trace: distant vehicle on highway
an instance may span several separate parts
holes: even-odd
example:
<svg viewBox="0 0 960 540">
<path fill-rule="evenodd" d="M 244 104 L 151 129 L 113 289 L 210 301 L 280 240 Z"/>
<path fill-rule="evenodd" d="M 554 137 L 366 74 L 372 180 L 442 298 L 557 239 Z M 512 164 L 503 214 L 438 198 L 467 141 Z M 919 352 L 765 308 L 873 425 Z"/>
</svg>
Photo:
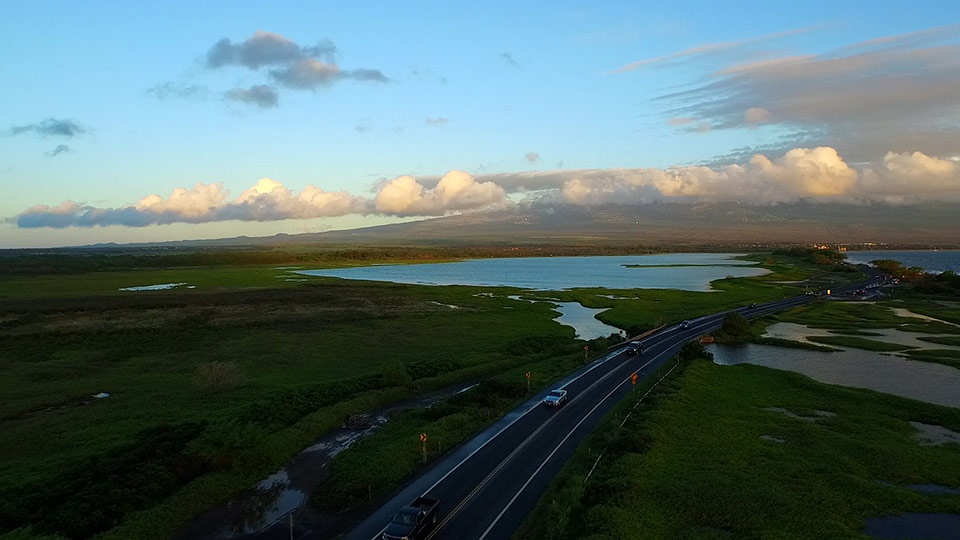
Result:
<svg viewBox="0 0 960 540">
<path fill-rule="evenodd" d="M 426 537 L 436 524 L 439 505 L 440 500 L 421 496 L 416 498 L 410 505 L 401 507 L 382 534 L 382 540 L 418 540 Z"/>
<path fill-rule="evenodd" d="M 641 354 L 643 350 L 643 346 L 638 342 L 633 341 L 626 346 L 625 350 L 628 355 L 636 355 Z"/>
<path fill-rule="evenodd" d="M 681 322 L 679 326 L 682 329 L 686 329 L 690 327 L 691 323 L 689 320 L 685 320 Z"/>
<path fill-rule="evenodd" d="M 749 310 L 750 309 L 755 309 L 757 306 L 757 304 L 752 302 L 747 306 Z"/>
<path fill-rule="evenodd" d="M 558 407 L 562 405 L 566 402 L 567 398 L 567 391 L 562 389 L 556 389 L 551 391 L 547 394 L 543 400 L 543 403 L 549 406 Z"/>
</svg>

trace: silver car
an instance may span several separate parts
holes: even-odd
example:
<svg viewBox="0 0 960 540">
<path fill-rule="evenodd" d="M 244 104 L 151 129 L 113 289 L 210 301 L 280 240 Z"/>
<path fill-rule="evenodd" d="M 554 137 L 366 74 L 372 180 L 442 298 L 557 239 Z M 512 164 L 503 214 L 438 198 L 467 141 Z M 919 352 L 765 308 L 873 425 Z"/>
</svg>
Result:
<svg viewBox="0 0 960 540">
<path fill-rule="evenodd" d="M 562 405 L 566 402 L 567 398 L 567 391 L 562 389 L 556 389 L 551 391 L 547 394 L 543 400 L 543 403 L 549 406 L 554 407 L 558 407 Z"/>
</svg>

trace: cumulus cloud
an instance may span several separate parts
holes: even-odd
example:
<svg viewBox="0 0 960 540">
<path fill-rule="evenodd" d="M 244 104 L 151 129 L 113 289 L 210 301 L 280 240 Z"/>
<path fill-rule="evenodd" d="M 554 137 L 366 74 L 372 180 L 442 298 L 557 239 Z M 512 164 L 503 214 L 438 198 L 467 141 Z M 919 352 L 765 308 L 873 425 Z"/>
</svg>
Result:
<svg viewBox="0 0 960 540">
<path fill-rule="evenodd" d="M 869 202 L 907 203 L 931 201 L 960 201 L 960 160 L 934 157 L 921 152 L 889 152 L 877 163 L 855 167 L 847 163 L 833 147 L 795 148 L 773 158 L 758 154 L 741 164 L 660 168 L 567 170 L 488 174 L 476 176 L 455 169 L 440 177 L 415 178 L 407 174 L 382 183 L 372 198 L 354 196 L 344 191 L 330 192 L 311 185 L 296 193 L 274 179 L 264 178 L 232 200 L 221 183 L 197 184 L 192 188 L 177 188 L 166 198 L 154 194 L 121 208 L 99 208 L 67 200 L 56 206 L 37 205 L 16 216 L 17 225 L 22 228 L 112 225 L 139 226 L 175 223 L 201 223 L 226 220 L 267 221 L 375 214 L 387 216 L 437 216 L 513 205 L 508 195 L 523 194 L 527 199 L 578 205 L 617 204 L 639 204 L 658 201 L 708 202 L 731 201 L 762 204 L 803 200 L 846 203 Z"/>
<path fill-rule="evenodd" d="M 38 122 L 24 125 L 14 126 L 9 129 L 9 133 L 14 136 L 23 134 L 32 133 L 43 137 L 50 136 L 58 136 L 72 138 L 86 133 L 86 129 L 74 121 L 61 119 L 48 118 Z"/>
<path fill-rule="evenodd" d="M 867 161 L 891 149 L 915 149 L 930 155 L 960 155 L 960 25 L 952 25 L 857 43 L 820 54 L 772 55 L 770 51 L 757 48 L 780 36 L 766 36 L 758 40 L 708 45 L 630 64 L 614 72 L 643 68 L 662 69 L 677 61 L 708 63 L 710 71 L 688 88 L 662 95 L 655 100 L 668 105 L 667 116 L 678 129 L 692 133 L 705 125 L 714 130 L 753 128 L 764 125 L 786 134 L 777 151 L 785 151 L 794 146 L 832 146 L 852 161 Z"/>
<path fill-rule="evenodd" d="M 255 105 L 261 108 L 274 108 L 279 106 L 279 94 L 275 88 L 267 85 L 256 85 L 246 89 L 235 89 L 226 93 L 226 98 L 233 101 Z"/>
<path fill-rule="evenodd" d="M 297 90 L 313 90 L 347 79 L 385 83 L 390 81 L 380 70 L 364 68 L 343 71 L 335 60 L 336 47 L 330 40 L 324 40 L 313 46 L 302 46 L 279 34 L 257 30 L 252 36 L 236 44 L 227 38 L 220 39 L 206 54 L 206 67 L 214 70 L 232 66 L 244 67 L 255 72 L 267 67 L 267 74 L 271 81 L 280 86 Z M 253 105 L 261 106 L 262 100 L 252 100 Z M 266 87 L 265 85 L 258 85 L 253 88 Z"/>
<path fill-rule="evenodd" d="M 480 175 L 477 180 L 493 182 L 509 193 L 526 193 L 558 202 L 587 205 L 608 203 L 633 204 L 666 200 L 692 201 L 736 201 L 759 204 L 803 200 L 827 202 L 914 202 L 944 200 L 960 200 L 960 163 L 919 153 L 887 153 L 881 163 L 853 168 L 832 147 L 796 148 L 772 159 L 758 153 L 744 163 L 719 166 L 685 166 L 662 169 L 655 168 L 549 171 Z"/>
<path fill-rule="evenodd" d="M 880 163 L 864 171 L 862 182 L 864 191 L 868 192 L 886 202 L 901 203 L 917 202 L 927 200 L 945 200 L 956 201 L 960 200 L 960 163 L 954 160 L 947 160 L 929 156 L 920 152 L 906 153 L 888 152 Z"/>
<path fill-rule="evenodd" d="M 237 42 L 225 37 L 217 41 L 206 53 L 203 66 L 209 71 L 219 71 L 235 68 L 252 72 L 257 79 L 250 86 L 211 92 L 206 86 L 176 82 L 159 83 L 146 91 L 159 99 L 177 98 L 186 99 L 204 98 L 213 95 L 227 101 L 263 108 L 274 108 L 279 106 L 280 89 L 315 91 L 341 81 L 350 80 L 380 83 L 387 83 L 391 80 L 379 70 L 370 68 L 342 69 L 336 62 L 337 46 L 327 38 L 312 45 L 302 45 L 280 34 L 260 30 L 244 40 Z"/>
<path fill-rule="evenodd" d="M 297 195 L 273 179 L 263 179 L 233 200 L 228 200 L 228 194 L 221 183 L 204 184 L 199 182 L 192 188 L 176 188 L 167 199 L 155 194 L 145 197 L 136 203 L 118 208 L 98 208 L 67 200 L 55 207 L 40 205 L 34 206 L 17 216 L 17 226 L 23 228 L 47 227 L 60 228 L 72 226 L 85 227 L 113 225 L 136 227 L 176 223 L 203 223 L 230 220 L 253 221 L 272 221 L 288 219 L 304 219 L 370 213 L 369 201 L 361 197 L 352 196 L 345 192 L 328 192 L 313 186 L 308 186 Z"/>
<path fill-rule="evenodd" d="M 401 176 L 385 184 L 376 196 L 373 202 L 376 211 L 385 214 L 403 216 L 434 216 L 456 211 L 472 210 L 500 205 L 506 203 L 506 192 L 494 182 L 478 182 L 470 174 L 460 171 L 451 171 L 442 177 L 432 189 L 426 188 L 411 176 Z"/>
<path fill-rule="evenodd" d="M 539 162 L 541 159 L 538 153 L 534 152 L 528 152 L 525 156 L 525 158 L 528 162 L 533 163 Z"/>
<path fill-rule="evenodd" d="M 330 59 L 336 51 L 335 45 L 330 40 L 324 40 L 312 47 L 301 47 L 294 42 L 279 34 L 263 31 L 256 31 L 252 36 L 239 43 L 232 43 L 230 39 L 224 38 L 218 41 L 208 52 L 206 56 L 206 66 L 215 69 L 231 65 L 239 65 L 255 70 L 263 66 L 292 64 L 307 59 L 320 57 Z"/>
</svg>

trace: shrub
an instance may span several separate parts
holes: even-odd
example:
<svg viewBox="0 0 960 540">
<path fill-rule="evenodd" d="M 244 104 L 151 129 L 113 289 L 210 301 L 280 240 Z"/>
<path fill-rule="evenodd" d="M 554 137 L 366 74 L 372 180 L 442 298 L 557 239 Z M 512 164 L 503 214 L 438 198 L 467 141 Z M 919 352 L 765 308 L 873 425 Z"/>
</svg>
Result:
<svg viewBox="0 0 960 540">
<path fill-rule="evenodd" d="M 749 321 L 739 313 L 735 312 L 730 312 L 725 318 L 722 327 L 722 332 L 728 335 L 736 337 L 741 337 L 749 335 L 751 333 L 751 329 Z"/>
</svg>

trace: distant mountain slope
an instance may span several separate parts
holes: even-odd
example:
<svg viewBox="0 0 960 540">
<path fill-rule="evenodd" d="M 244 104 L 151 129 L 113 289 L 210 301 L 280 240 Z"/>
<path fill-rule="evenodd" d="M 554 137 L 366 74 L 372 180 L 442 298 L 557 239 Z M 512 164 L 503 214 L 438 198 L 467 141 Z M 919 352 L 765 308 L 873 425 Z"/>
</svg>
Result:
<svg viewBox="0 0 960 540">
<path fill-rule="evenodd" d="M 640 205 L 575 206 L 534 205 L 493 212 L 472 213 L 405 223 L 346 230 L 255 238 L 243 237 L 138 245 L 185 247 L 317 244 L 326 245 L 374 244 L 385 245 L 526 245 L 543 244 L 582 245 L 709 246 L 736 246 L 817 243 L 845 244 L 874 243 L 906 247 L 960 248 L 960 203 L 937 203 L 917 205 L 792 203 L 761 206 L 733 203 L 651 203 Z"/>
<path fill-rule="evenodd" d="M 495 212 L 465 214 L 416 222 L 308 235 L 287 236 L 284 241 L 411 243 L 586 243 L 635 243 L 647 245 L 710 245 L 794 243 L 876 243 L 924 246 L 960 246 L 960 204 L 892 205 L 849 205 L 802 203 L 756 206 L 734 203 L 688 204 L 653 203 L 641 205 L 547 207 L 539 206 Z"/>
</svg>

